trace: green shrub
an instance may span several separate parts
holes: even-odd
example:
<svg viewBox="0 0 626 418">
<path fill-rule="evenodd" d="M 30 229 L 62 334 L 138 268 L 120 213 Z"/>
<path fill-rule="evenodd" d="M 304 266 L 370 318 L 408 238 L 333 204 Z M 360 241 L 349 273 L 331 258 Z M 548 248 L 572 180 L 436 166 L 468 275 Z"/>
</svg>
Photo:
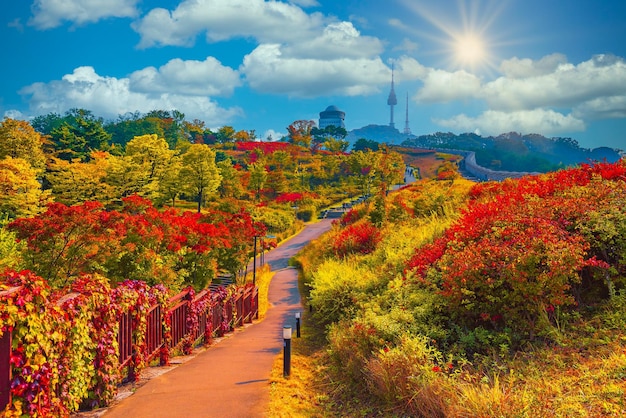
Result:
<svg viewBox="0 0 626 418">
<path fill-rule="evenodd" d="M 315 310 L 314 314 L 316 319 L 325 325 L 337 322 L 341 319 L 352 316 L 357 310 L 359 303 L 365 298 L 364 290 L 376 280 L 375 273 L 357 266 L 356 262 L 342 262 L 335 260 L 327 260 L 312 274 L 310 300 Z"/>
</svg>

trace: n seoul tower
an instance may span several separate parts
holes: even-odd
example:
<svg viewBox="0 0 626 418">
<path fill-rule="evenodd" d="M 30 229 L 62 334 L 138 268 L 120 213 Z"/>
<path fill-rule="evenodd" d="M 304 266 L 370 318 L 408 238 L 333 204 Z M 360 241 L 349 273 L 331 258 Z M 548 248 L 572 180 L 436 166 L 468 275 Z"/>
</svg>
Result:
<svg viewBox="0 0 626 418">
<path fill-rule="evenodd" d="M 389 126 L 392 128 L 395 128 L 394 119 L 394 106 L 397 105 L 397 99 L 394 88 L 394 65 L 392 62 L 392 72 L 391 89 L 388 98 L 387 103 L 390 107 L 390 122 Z"/>
</svg>

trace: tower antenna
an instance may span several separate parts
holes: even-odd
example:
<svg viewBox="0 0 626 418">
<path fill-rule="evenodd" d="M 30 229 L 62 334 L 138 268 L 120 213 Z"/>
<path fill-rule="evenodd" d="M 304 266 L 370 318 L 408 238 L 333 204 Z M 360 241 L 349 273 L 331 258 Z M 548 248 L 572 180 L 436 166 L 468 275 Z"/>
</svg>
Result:
<svg viewBox="0 0 626 418">
<path fill-rule="evenodd" d="M 410 136 L 411 132 L 409 125 L 409 118 L 408 105 L 409 103 L 408 94 L 407 92 L 406 99 L 406 114 L 404 131 L 403 133 Z"/>
<path fill-rule="evenodd" d="M 391 89 L 388 98 L 387 103 L 390 107 L 390 122 L 389 126 L 392 128 L 395 128 L 394 119 L 394 106 L 397 105 L 397 99 L 394 88 L 394 64 L 392 61 L 392 72 Z"/>
</svg>

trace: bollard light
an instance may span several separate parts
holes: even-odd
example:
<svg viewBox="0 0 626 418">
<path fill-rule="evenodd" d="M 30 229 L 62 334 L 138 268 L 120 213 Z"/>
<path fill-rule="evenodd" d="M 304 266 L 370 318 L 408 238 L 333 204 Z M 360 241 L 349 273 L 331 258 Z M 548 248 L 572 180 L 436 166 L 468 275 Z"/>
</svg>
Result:
<svg viewBox="0 0 626 418">
<path fill-rule="evenodd" d="M 292 330 L 291 326 L 284 326 L 283 330 L 284 348 L 283 377 L 290 377 L 291 361 L 291 342 Z"/>
<path fill-rule="evenodd" d="M 296 337 L 299 338 L 301 337 L 301 329 L 300 322 L 301 314 L 300 312 L 296 312 L 295 314 L 296 322 Z"/>
</svg>

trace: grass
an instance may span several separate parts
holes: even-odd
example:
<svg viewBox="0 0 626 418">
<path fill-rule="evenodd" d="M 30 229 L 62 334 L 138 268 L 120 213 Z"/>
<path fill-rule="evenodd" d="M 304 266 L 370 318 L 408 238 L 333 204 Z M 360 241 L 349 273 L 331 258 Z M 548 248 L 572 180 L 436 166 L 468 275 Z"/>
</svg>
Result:
<svg viewBox="0 0 626 418">
<path fill-rule="evenodd" d="M 505 361 L 483 366 L 467 364 L 462 373 L 451 376 L 442 376 L 431 382 L 432 393 L 420 393 L 421 403 L 441 404 L 441 396 L 446 399 L 443 417 L 621 417 L 626 416 L 626 337 L 622 329 L 602 330 L 597 327 L 596 319 L 592 318 L 575 324 L 559 346 L 537 346 L 513 355 Z M 338 370 L 333 370 L 326 348 L 326 339 L 322 329 L 317 328 L 307 312 L 303 319 L 302 338 L 292 340 L 292 372 L 290 377 L 283 378 L 283 355 L 276 357 L 271 376 L 269 417 L 370 417 L 419 416 L 404 409 L 385 404 L 338 381 Z"/>
<path fill-rule="evenodd" d="M 324 352 L 325 338 L 322 331 L 313 327 L 309 326 L 309 313 L 305 312 L 302 319 L 301 338 L 292 338 L 291 372 L 289 377 L 283 377 L 283 365 L 284 358 L 283 353 L 275 359 L 270 378 L 270 405 L 268 413 L 268 417 L 324 417 L 328 416 L 325 411 L 329 398 L 327 392 L 325 379 L 326 371 L 325 361 L 323 360 Z"/>
</svg>

